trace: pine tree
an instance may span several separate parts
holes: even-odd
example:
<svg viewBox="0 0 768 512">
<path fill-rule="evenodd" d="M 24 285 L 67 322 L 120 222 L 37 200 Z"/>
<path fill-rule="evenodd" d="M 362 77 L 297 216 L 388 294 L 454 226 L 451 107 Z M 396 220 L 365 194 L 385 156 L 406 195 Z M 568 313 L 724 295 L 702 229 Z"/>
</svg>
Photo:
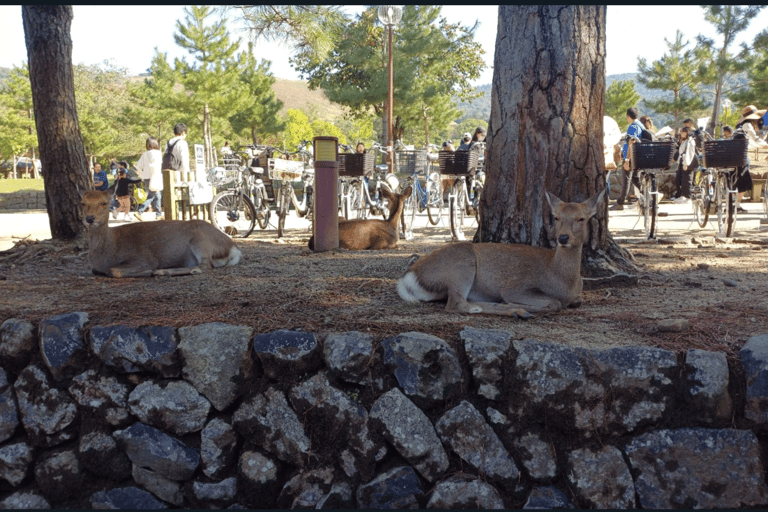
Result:
<svg viewBox="0 0 768 512">
<path fill-rule="evenodd" d="M 35 154 L 38 144 L 35 123 L 31 89 L 28 66 L 24 64 L 21 68 L 15 67 L 11 70 L 9 76 L 0 89 L 0 116 L 3 120 L 3 130 L 0 130 L 0 155 L 9 157 L 31 152 L 33 164 L 33 175 L 37 178 L 39 170 L 35 163 Z"/>
<path fill-rule="evenodd" d="M 607 88 L 605 94 L 605 115 L 610 117 L 616 120 L 622 130 L 626 130 L 628 126 L 626 119 L 626 113 L 627 109 L 637 105 L 641 98 L 641 96 L 636 90 L 634 81 L 630 80 L 614 81 Z"/>
</svg>

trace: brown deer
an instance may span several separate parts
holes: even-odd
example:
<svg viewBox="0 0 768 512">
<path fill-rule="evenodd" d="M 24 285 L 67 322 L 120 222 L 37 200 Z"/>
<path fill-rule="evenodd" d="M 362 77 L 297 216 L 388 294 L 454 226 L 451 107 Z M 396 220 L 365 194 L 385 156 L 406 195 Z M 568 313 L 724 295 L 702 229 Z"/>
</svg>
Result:
<svg viewBox="0 0 768 512">
<path fill-rule="evenodd" d="M 555 312 L 565 307 L 577 307 L 581 305 L 582 279 L 580 274 L 582 247 L 588 236 L 588 220 L 597 213 L 597 209 L 604 196 L 604 191 L 581 203 L 566 203 L 547 192 L 546 197 L 555 218 L 555 238 L 558 246 L 554 249 L 515 244 L 466 242 L 449 245 L 417 260 L 397 283 L 397 291 L 401 298 L 409 302 L 447 300 L 446 311 L 495 314 L 528 318 L 533 313 Z"/>
<path fill-rule="evenodd" d="M 339 220 L 339 248 L 351 250 L 375 250 L 397 248 L 399 237 L 397 230 L 397 223 L 403 209 L 405 201 L 412 193 L 412 189 L 409 185 L 400 195 L 392 192 L 386 187 L 381 187 L 381 192 L 388 201 L 389 215 L 388 220 L 370 219 Z M 310 237 L 308 247 L 314 251 L 314 237 Z"/>
<path fill-rule="evenodd" d="M 85 191 L 81 196 L 84 223 L 89 234 L 89 247 L 88 258 L 93 273 L 117 278 L 124 277 L 146 277 L 156 275 L 180 275 L 201 273 L 204 267 L 219 267 L 236 265 L 240 260 L 241 252 L 229 237 L 209 223 L 201 220 L 179 221 L 160 221 L 130 224 L 108 228 L 109 208 L 109 196 L 107 191 Z"/>
</svg>

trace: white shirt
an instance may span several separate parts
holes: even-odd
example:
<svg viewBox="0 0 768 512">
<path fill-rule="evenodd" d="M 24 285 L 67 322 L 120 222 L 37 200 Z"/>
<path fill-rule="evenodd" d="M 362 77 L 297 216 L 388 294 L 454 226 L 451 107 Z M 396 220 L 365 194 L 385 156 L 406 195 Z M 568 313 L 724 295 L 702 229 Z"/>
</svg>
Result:
<svg viewBox="0 0 768 512">
<path fill-rule="evenodd" d="M 679 149 L 679 161 L 683 166 L 683 170 L 692 170 L 688 168 L 692 162 L 696 154 L 695 140 L 693 136 L 689 135 L 686 139 L 681 142 Z"/>
<path fill-rule="evenodd" d="M 136 168 L 139 172 L 142 180 L 149 180 L 154 172 L 160 172 L 162 163 L 162 153 L 158 150 L 146 150 L 141 156 L 136 164 Z"/>
<path fill-rule="evenodd" d="M 742 125 L 742 127 L 748 139 L 748 148 L 751 149 L 759 148 L 763 148 L 768 146 L 768 142 L 760 138 L 756 133 L 753 126 L 751 122 L 747 122 Z"/>
<path fill-rule="evenodd" d="M 186 172 L 190 172 L 189 150 L 187 141 L 179 136 L 176 136 L 168 141 L 166 147 L 173 145 L 175 141 L 179 140 L 178 147 L 180 152 L 181 158 L 181 166 L 179 171 Z"/>
</svg>

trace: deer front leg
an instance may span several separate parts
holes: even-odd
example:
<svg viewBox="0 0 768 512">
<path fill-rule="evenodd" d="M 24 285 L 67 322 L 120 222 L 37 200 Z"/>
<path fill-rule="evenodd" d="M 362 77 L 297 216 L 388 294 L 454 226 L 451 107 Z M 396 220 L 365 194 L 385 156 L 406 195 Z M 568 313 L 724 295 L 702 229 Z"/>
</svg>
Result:
<svg viewBox="0 0 768 512">
<path fill-rule="evenodd" d="M 525 291 L 511 290 L 502 293 L 502 298 L 507 305 L 518 307 L 532 313 L 553 313 L 561 310 L 564 306 L 559 300 L 537 292 Z"/>
<path fill-rule="evenodd" d="M 109 268 L 108 276 L 115 278 L 144 277 L 149 277 L 153 275 L 153 270 L 142 267 L 136 267 L 128 265 L 122 265 L 120 266 Z"/>
<path fill-rule="evenodd" d="M 202 273 L 202 268 L 199 266 L 195 266 L 193 267 L 172 268 L 162 269 L 157 269 L 153 271 L 151 275 L 156 276 L 170 276 L 189 275 L 193 275 Z"/>
</svg>

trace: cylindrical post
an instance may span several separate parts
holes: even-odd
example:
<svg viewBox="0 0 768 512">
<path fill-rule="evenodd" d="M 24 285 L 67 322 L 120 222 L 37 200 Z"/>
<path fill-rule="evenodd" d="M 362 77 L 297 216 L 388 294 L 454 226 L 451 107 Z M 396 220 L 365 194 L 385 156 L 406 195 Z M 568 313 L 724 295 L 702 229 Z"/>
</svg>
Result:
<svg viewBox="0 0 768 512">
<path fill-rule="evenodd" d="M 176 195 L 175 188 L 176 179 L 174 174 L 179 172 L 167 169 L 162 170 L 163 180 L 162 202 L 165 220 L 173 220 L 177 219 L 177 216 L 175 200 Z"/>
<path fill-rule="evenodd" d="M 394 148 L 393 125 L 393 26 L 388 24 L 388 101 L 387 105 L 388 121 L 387 134 L 388 132 L 389 164 L 389 172 L 394 174 L 395 170 L 394 165 Z"/>
<path fill-rule="evenodd" d="M 338 139 L 334 137 L 315 137 L 313 141 L 314 145 L 314 164 L 315 174 L 314 185 L 315 193 L 313 222 L 314 252 L 320 252 L 339 248 L 338 219 Z"/>
</svg>

